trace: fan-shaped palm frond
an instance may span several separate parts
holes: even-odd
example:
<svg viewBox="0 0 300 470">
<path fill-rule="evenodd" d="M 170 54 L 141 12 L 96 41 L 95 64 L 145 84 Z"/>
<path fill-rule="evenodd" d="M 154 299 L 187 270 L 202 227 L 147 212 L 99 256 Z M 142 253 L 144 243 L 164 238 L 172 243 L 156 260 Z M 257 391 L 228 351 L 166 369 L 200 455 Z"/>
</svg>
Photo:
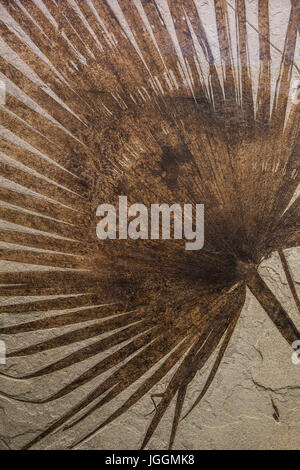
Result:
<svg viewBox="0 0 300 470">
<path fill-rule="evenodd" d="M 47 396 L 29 399 L 38 406 L 64 397 L 85 384 L 93 384 L 82 400 L 74 404 L 54 423 L 25 446 L 30 448 L 56 430 L 70 428 L 119 396 L 119 407 L 94 429 L 73 444 L 73 448 L 124 413 L 169 373 L 173 373 L 152 417 L 141 447 L 146 446 L 172 400 L 176 401 L 169 446 L 173 445 L 188 386 L 219 345 L 219 352 L 205 386 L 190 410 L 199 403 L 214 378 L 243 307 L 247 285 L 289 344 L 300 336 L 290 317 L 256 271 L 260 261 L 278 249 L 295 301 L 300 304 L 282 249 L 299 245 L 299 199 L 292 199 L 299 182 L 299 105 L 292 102 L 292 83 L 298 75 L 300 3 L 293 0 L 285 4 L 287 17 L 281 50 L 272 41 L 269 1 L 219 0 L 204 2 L 189 0 L 0 0 L 1 76 L 6 88 L 6 101 L 1 107 L 1 220 L 1 258 L 26 267 L 0 273 L 0 291 L 11 300 L 0 312 L 28 314 L 28 320 L 11 322 L 0 329 L 5 338 L 28 332 L 28 345 L 8 353 L 8 357 L 30 357 L 68 345 L 77 345 L 65 355 L 63 347 L 59 358 L 17 378 L 24 380 L 50 375 L 105 352 L 96 363 Z M 183 240 L 99 240 L 96 236 L 96 208 L 100 202 L 116 204 L 119 195 L 127 195 L 129 203 L 205 204 L 205 245 L 201 251 L 185 251 Z M 36 343 L 36 332 L 53 329 L 55 335 Z M 137 382 L 137 389 L 123 402 L 121 393 Z M 103 375 L 103 379 L 97 386 L 92 380 Z M 25 298 L 21 304 L 14 301 L 16 295 Z M 92 337 L 95 342 L 81 344 Z"/>
</svg>

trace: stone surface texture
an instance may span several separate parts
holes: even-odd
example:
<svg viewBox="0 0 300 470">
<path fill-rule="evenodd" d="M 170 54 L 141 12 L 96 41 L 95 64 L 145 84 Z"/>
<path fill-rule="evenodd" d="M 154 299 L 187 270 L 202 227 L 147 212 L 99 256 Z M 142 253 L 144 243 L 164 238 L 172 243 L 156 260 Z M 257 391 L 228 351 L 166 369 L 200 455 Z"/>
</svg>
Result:
<svg viewBox="0 0 300 470">
<path fill-rule="evenodd" d="M 245 305 L 229 346 L 216 377 L 203 400 L 180 424 L 174 449 L 299 449 L 300 434 L 300 365 L 293 364 L 291 358 L 293 351 L 281 336 L 267 315 L 249 291 Z M 65 404 L 69 402 L 69 398 L 45 405 L 25 404 L 5 398 L 5 388 L 11 393 L 13 388 L 16 398 L 47 396 L 50 390 L 55 388 L 57 377 L 54 382 L 49 375 L 47 390 L 41 388 L 38 379 L 22 382 L 1 378 L 1 388 L 4 392 L 0 399 L 0 440 L 3 449 L 19 448 L 63 413 Z M 124 416 L 105 428 L 79 448 L 86 449 L 136 449 L 140 444 L 153 410 L 150 393 Z M 298 327 L 300 326 L 300 317 L 289 290 L 286 278 L 278 256 L 274 254 L 271 258 L 262 262 L 259 272 L 290 314 Z M 37 446 L 37 448 L 61 449 L 67 446 L 84 430 L 88 430 L 103 420 L 106 414 L 114 408 L 115 403 L 99 413 L 96 412 L 81 424 L 64 433 L 58 432 Z M 173 410 L 171 405 L 149 445 L 149 449 L 164 449 L 169 431 Z M 300 249 L 290 249 L 285 252 L 290 266 L 298 293 L 300 293 Z M 16 360 L 9 359 L 6 366 L 1 366 L 1 370 L 8 372 L 29 370 L 36 368 L 36 361 L 20 358 Z M 188 392 L 187 408 L 197 396 L 213 361 L 212 357 L 204 371 L 195 378 Z M 60 371 L 59 384 L 70 379 L 73 371 Z M 167 377 L 153 389 L 152 393 L 162 393 L 168 381 Z M 84 387 L 72 395 L 72 399 L 80 399 L 82 395 L 90 387 Z M 279 413 L 278 422 L 273 418 L 274 410 L 272 400 Z M 94 362 L 89 360 L 80 366 L 83 371 Z M 51 360 L 57 355 L 51 352 Z M 39 381 L 44 387 L 46 381 Z M 42 338 L 41 333 L 35 340 Z M 51 337 L 51 331 L 46 334 Z"/>
<path fill-rule="evenodd" d="M 300 449 L 300 366 L 292 363 L 292 351 L 258 302 L 248 289 L 246 301 L 236 328 L 215 379 L 201 403 L 179 424 L 174 449 Z M 80 400 L 93 386 L 103 380 L 103 376 L 76 390 L 61 400 L 44 405 L 23 403 L 22 400 L 45 397 L 61 385 L 88 368 L 99 360 L 99 355 L 71 368 L 49 376 L 46 381 L 38 378 L 25 381 L 0 376 L 0 449 L 18 449 L 53 422 L 73 403 Z M 141 443 L 154 410 L 149 392 L 122 417 L 106 427 L 78 448 L 82 449 L 137 449 Z M 274 252 L 271 257 L 261 263 L 259 271 L 263 278 L 300 329 L 300 316 L 290 291 L 278 254 Z M 88 431 L 103 420 L 118 404 L 114 401 L 102 410 L 94 413 L 77 426 L 63 433 L 59 430 L 35 447 L 41 449 L 64 449 L 84 432 Z M 149 449 L 166 449 L 174 407 L 170 406 L 148 446 Z M 290 4 L 289 0 L 270 0 L 272 28 L 272 40 L 282 48 L 282 19 L 279 12 L 284 10 L 284 4 Z M 33 356 L 28 358 L 7 359 L 7 365 L 0 365 L 0 372 L 12 374 L 29 373 L 38 367 L 37 359 Z M 197 374 L 187 392 L 186 410 L 197 396 L 213 363 L 214 355 L 201 373 Z M 285 251 L 298 294 L 300 295 L 300 247 Z M 18 344 L 12 336 L 7 343 L 8 349 L 20 348 L 26 344 L 26 333 L 18 336 Z M 1 261 L 0 270 L 25 270 L 24 266 L 11 262 Z M 54 331 L 49 330 L 35 334 L 36 342 L 54 335 Z M 161 393 L 164 389 L 172 372 L 150 392 Z M 47 358 L 52 361 L 61 354 L 55 350 L 43 354 L 43 359 Z M 15 318 L 5 314 L 1 323 L 6 326 L 15 322 Z M 76 345 L 62 347 L 66 353 L 76 350 Z M 249 15 L 257 2 L 248 0 Z M 26 314 L 26 321 L 38 318 L 38 314 Z M 274 54 L 274 63 L 280 65 L 279 55 Z M 13 400 L 5 395 L 13 393 L 19 401 Z M 95 339 L 81 342 L 81 346 L 92 343 Z M 253 58 L 253 76 L 258 72 L 255 68 L 255 58 Z M 74 326 L 63 327 L 64 332 L 71 331 Z M 138 387 L 136 383 L 124 396 Z M 1 298 L 1 305 L 5 305 L 8 299 Z M 25 315 L 20 314 L 18 319 L 25 320 Z M 21 302 L 23 298 L 16 298 L 14 302 Z M 208 2 L 198 0 L 202 5 Z M 252 13 L 254 24 L 256 16 Z M 274 415 L 276 408 L 279 416 Z M 41 365 L 45 363 L 40 357 Z"/>
</svg>

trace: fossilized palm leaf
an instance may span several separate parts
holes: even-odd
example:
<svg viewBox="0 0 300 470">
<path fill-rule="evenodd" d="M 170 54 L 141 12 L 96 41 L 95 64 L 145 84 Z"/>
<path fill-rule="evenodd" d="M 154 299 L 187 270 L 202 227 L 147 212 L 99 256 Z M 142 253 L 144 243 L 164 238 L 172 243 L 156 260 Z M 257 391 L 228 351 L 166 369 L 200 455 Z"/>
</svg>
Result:
<svg viewBox="0 0 300 470">
<path fill-rule="evenodd" d="M 220 344 L 217 359 L 197 403 L 205 393 L 216 372 L 241 311 L 247 284 L 289 344 L 298 337 L 298 330 L 257 272 L 259 262 L 278 249 L 295 299 L 299 303 L 282 249 L 299 245 L 299 199 L 292 198 L 299 182 L 299 107 L 291 99 L 292 81 L 298 76 L 299 6 L 298 1 L 286 2 L 286 24 L 282 26 L 282 49 L 272 42 L 271 1 L 129 0 L 34 0 L 0 1 L 1 71 L 6 87 L 6 102 L 1 107 L 1 170 L 2 258 L 17 268 L 1 274 L 1 292 L 12 299 L 1 311 L 7 314 L 27 314 L 24 321 L 15 316 L 0 331 L 4 336 L 28 333 L 28 345 L 8 353 L 8 357 L 40 357 L 36 371 L 17 378 L 32 380 L 77 365 L 90 358 L 99 358 L 92 367 L 81 368 L 76 377 L 46 396 L 27 400 L 42 404 L 70 395 L 69 410 L 25 447 L 30 447 L 57 429 L 75 425 L 95 410 L 117 399 L 117 408 L 108 418 L 74 444 L 79 443 L 122 414 L 172 371 L 170 381 L 158 404 L 142 445 L 146 446 L 172 399 L 177 398 L 170 442 L 172 447 L 188 385 Z M 96 208 L 100 202 L 116 203 L 119 195 L 127 195 L 130 203 L 205 203 L 205 249 L 187 253 L 182 240 L 113 240 L 100 242 L 96 236 Z M 80 402 L 74 401 L 71 393 L 85 384 L 91 384 Z M 37 343 L 36 334 L 52 328 L 55 334 Z M 54 349 L 62 352 L 53 362 L 43 353 Z M 136 389 L 124 400 L 121 393 L 136 383 Z M 74 344 L 73 351 L 66 354 L 63 346 Z M 14 301 L 16 296 L 26 297 L 21 304 Z M 80 342 L 95 338 L 87 345 Z"/>
</svg>

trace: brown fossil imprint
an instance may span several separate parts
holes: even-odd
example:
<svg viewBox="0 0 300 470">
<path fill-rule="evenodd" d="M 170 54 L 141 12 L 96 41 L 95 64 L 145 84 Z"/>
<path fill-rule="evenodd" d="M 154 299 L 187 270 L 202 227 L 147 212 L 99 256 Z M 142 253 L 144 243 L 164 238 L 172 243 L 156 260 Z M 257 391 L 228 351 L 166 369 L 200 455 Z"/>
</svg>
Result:
<svg viewBox="0 0 300 470">
<path fill-rule="evenodd" d="M 71 445 L 73 449 L 133 406 L 172 370 L 171 378 L 157 402 L 141 447 L 145 448 L 168 407 L 174 402 L 174 417 L 170 427 L 169 448 L 173 446 L 179 420 L 200 402 L 213 380 L 240 315 L 247 285 L 290 346 L 300 335 L 288 314 L 257 272 L 258 264 L 278 250 L 292 294 L 299 308 L 299 301 L 283 249 L 299 246 L 299 199 L 292 198 L 299 183 L 299 104 L 291 99 L 292 84 L 299 71 L 295 57 L 300 30 L 300 1 L 283 2 L 289 17 L 283 32 L 283 50 L 272 43 L 270 13 L 273 0 L 256 0 L 256 25 L 248 17 L 249 2 L 242 0 L 217 0 L 206 2 L 187 0 L 0 0 L 1 80 L 6 84 L 5 101 L 1 106 L 1 182 L 2 260 L 26 267 L 0 273 L 2 295 L 11 299 L 0 311 L 14 321 L 0 328 L 1 340 L 24 334 L 28 345 L 7 352 L 8 358 L 27 357 L 27 361 L 40 354 L 39 366 L 33 373 L 15 376 L 16 381 L 43 377 L 45 383 L 51 375 L 106 352 L 95 364 L 79 371 L 76 377 L 42 398 L 23 398 L 41 410 L 44 404 L 70 395 L 69 406 L 62 416 L 24 446 L 30 449 L 57 430 L 68 429 L 117 398 L 119 404 L 109 416 Z M 127 195 L 129 203 L 205 204 L 205 247 L 200 251 L 185 251 L 183 240 L 99 240 L 96 236 L 96 208 L 101 202 L 116 204 L 119 195 Z M 215 362 L 199 397 L 183 411 L 186 392 L 192 380 L 218 348 Z M 90 383 L 78 402 L 73 400 L 71 392 Z M 52 336 L 37 342 L 36 335 L 51 328 Z M 44 353 L 54 349 L 61 355 L 51 362 Z M 124 400 L 121 394 L 136 384 L 135 390 Z M 14 376 L 1 366 L 2 378 Z M 75 344 L 73 350 L 67 354 L 62 346 Z M 94 338 L 87 346 L 80 342 Z M 13 300 L 22 295 L 22 304 Z M 256 60 L 249 52 L 256 49 Z M 277 57 L 278 68 L 271 68 Z M 211 26 L 216 33 L 212 41 Z M 65 332 L 67 325 L 75 327 Z"/>
</svg>

